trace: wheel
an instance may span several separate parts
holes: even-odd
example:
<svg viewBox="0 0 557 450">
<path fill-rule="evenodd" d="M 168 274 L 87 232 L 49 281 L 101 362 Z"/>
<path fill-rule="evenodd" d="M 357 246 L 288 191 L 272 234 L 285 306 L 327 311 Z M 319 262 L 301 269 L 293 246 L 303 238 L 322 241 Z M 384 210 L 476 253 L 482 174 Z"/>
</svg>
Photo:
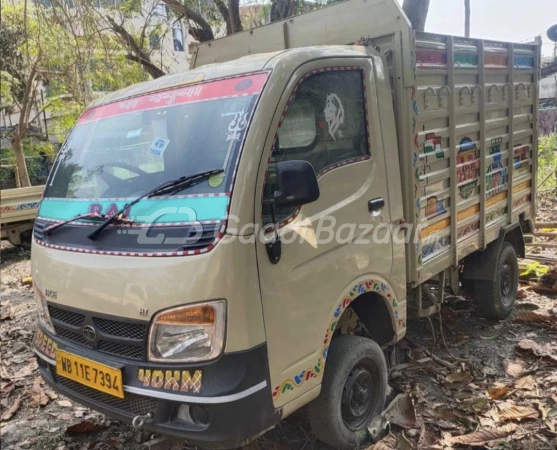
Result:
<svg viewBox="0 0 557 450">
<path fill-rule="evenodd" d="M 500 250 L 496 263 L 496 267 L 494 280 L 475 280 L 474 285 L 475 300 L 480 316 L 495 319 L 504 319 L 509 316 L 515 304 L 518 287 L 519 275 L 519 271 L 516 251 L 511 243 L 505 241 Z"/>
<path fill-rule="evenodd" d="M 328 354 L 321 392 L 318 398 L 308 405 L 308 413 L 312 431 L 322 441 L 338 449 L 351 450 L 361 445 L 367 438 L 367 426 L 375 416 L 381 413 L 385 402 L 388 384 L 387 366 L 383 352 L 377 343 L 368 338 L 350 335 L 344 335 L 333 339 Z"/>
</svg>

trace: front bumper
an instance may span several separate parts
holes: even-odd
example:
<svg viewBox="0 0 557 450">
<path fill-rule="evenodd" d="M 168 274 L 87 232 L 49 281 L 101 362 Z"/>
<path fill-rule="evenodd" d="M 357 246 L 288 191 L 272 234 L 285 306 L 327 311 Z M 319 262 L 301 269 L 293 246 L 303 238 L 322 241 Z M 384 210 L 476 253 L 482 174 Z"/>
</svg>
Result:
<svg viewBox="0 0 557 450">
<path fill-rule="evenodd" d="M 58 338 L 39 327 L 34 344 L 41 376 L 52 388 L 75 401 L 122 421 L 131 424 L 134 417 L 152 412 L 153 419 L 146 422 L 143 428 L 149 431 L 181 438 L 195 445 L 214 448 L 231 448 L 238 447 L 272 427 L 280 420 L 281 412 L 274 409 L 268 375 L 268 365 L 266 344 L 247 351 L 224 355 L 216 361 L 195 365 L 158 364 L 130 361 L 123 358 L 110 357 Z M 122 366 L 125 398 L 119 399 L 56 374 L 55 353 L 57 348 L 104 364 Z M 188 411 L 184 419 L 183 410 Z"/>
</svg>

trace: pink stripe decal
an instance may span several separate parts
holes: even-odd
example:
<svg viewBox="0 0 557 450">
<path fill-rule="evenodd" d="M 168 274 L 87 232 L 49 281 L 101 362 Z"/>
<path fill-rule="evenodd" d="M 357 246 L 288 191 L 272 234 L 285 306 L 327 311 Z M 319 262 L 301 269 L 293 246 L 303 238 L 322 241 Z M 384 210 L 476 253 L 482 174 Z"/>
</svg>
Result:
<svg viewBox="0 0 557 450">
<path fill-rule="evenodd" d="M 261 73 L 251 75 L 188 85 L 173 89 L 155 92 L 96 107 L 85 111 L 77 122 L 81 124 L 116 116 L 130 112 L 148 110 L 195 102 L 238 97 L 244 95 L 254 95 L 260 93 L 268 77 L 268 73 Z"/>
</svg>

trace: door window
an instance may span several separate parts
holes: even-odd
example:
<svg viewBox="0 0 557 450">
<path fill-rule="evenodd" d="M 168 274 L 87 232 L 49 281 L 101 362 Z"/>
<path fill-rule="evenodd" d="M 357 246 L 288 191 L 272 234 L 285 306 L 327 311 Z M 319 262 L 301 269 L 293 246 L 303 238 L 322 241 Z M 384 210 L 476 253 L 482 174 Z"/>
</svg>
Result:
<svg viewBox="0 0 557 450">
<path fill-rule="evenodd" d="M 270 161 L 268 167 L 263 196 L 263 201 L 273 199 L 273 193 L 278 187 L 276 181 L 276 163 L 289 160 L 304 160 L 311 163 L 317 176 L 336 167 L 360 160 L 369 156 L 364 88 L 363 71 L 354 69 L 352 70 L 333 70 L 310 75 L 300 84 L 292 95 L 285 114 L 277 132 Z M 276 221 L 281 222 L 294 213 L 294 209 L 275 207 Z M 263 223 L 271 223 L 270 208 L 264 205 L 263 210 Z"/>
</svg>

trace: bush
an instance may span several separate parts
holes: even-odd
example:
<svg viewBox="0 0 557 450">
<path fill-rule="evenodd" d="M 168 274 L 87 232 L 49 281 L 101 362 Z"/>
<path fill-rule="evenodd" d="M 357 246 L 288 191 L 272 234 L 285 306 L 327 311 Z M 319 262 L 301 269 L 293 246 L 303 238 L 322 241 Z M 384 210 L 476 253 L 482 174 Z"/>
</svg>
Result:
<svg viewBox="0 0 557 450">
<path fill-rule="evenodd" d="M 538 185 L 549 175 L 557 170 L 557 132 L 546 136 L 540 136 L 539 140 L 538 155 L 538 173 L 537 175 Z M 550 176 L 541 187 L 541 190 L 545 190 L 555 188 L 557 187 L 557 181 L 555 176 Z"/>
</svg>

